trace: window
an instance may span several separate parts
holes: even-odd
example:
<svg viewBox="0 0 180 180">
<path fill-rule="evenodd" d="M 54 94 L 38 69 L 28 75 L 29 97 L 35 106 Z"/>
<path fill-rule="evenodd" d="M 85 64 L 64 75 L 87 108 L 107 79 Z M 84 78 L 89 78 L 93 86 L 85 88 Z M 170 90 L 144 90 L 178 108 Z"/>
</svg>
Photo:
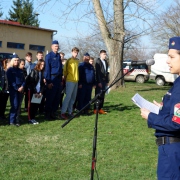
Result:
<svg viewBox="0 0 180 180">
<path fill-rule="evenodd" d="M 7 48 L 11 48 L 20 49 L 24 49 L 24 45 L 26 45 L 21 43 L 7 42 Z"/>
<path fill-rule="evenodd" d="M 12 59 L 13 54 L 11 53 L 0 53 L 0 61 L 4 60 L 5 59 Z"/>
<path fill-rule="evenodd" d="M 2 41 L 0 41 L 0 47 L 2 47 Z"/>
<path fill-rule="evenodd" d="M 29 50 L 41 51 L 45 51 L 45 46 L 35 45 L 29 45 Z"/>
</svg>

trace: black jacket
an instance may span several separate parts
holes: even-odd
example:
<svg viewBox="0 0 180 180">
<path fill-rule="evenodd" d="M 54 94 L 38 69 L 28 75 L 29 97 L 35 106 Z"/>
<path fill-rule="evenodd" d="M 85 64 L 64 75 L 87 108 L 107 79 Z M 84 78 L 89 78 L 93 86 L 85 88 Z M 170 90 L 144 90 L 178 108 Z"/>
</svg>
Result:
<svg viewBox="0 0 180 180">
<path fill-rule="evenodd" d="M 96 61 L 95 66 L 95 71 L 97 84 L 98 83 L 104 82 L 109 83 L 109 79 L 108 64 L 106 60 L 105 59 L 106 69 L 105 71 L 104 66 L 100 58 L 99 57 Z"/>
<path fill-rule="evenodd" d="M 0 62 L 0 91 L 6 93 L 8 90 L 8 84 L 6 72 L 3 68 Z"/>
<path fill-rule="evenodd" d="M 26 84 L 26 88 L 31 90 L 33 93 L 37 93 L 36 87 L 38 83 L 39 79 L 39 71 L 38 71 L 34 69 L 32 70 L 31 71 L 29 75 L 28 75 L 26 79 L 26 83 L 24 84 Z M 45 85 L 43 79 L 43 74 L 41 70 L 41 74 L 40 87 L 40 93 L 44 94 L 43 93 Z"/>
<path fill-rule="evenodd" d="M 0 61 L 0 91 L 2 91 L 3 87 L 3 69 Z"/>
</svg>

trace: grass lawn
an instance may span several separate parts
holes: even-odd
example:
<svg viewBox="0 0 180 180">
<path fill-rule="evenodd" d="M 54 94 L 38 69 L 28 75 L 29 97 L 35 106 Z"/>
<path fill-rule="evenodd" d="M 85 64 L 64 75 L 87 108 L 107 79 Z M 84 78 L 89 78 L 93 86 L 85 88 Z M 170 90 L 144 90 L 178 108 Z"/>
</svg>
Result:
<svg viewBox="0 0 180 180">
<path fill-rule="evenodd" d="M 95 115 L 89 116 L 81 116 L 71 121 L 68 125 L 63 128 L 60 126 L 65 122 L 60 120 L 50 121 L 45 121 L 41 115 L 36 118 L 40 123 L 39 125 L 31 125 L 27 124 L 27 114 L 23 112 L 21 117 L 24 121 L 20 127 L 7 126 L 7 122 L 0 122 L 0 179 L 5 180 L 86 180 L 90 179 L 92 149 L 92 145 L 94 130 Z M 162 97 L 170 87 L 168 86 L 160 87 L 151 81 L 143 84 L 138 84 L 134 82 L 126 82 L 126 87 L 112 91 L 106 97 L 104 108 L 108 111 L 108 115 L 100 115 L 98 123 L 97 158 L 96 169 L 101 180 L 156 180 L 157 147 L 155 143 L 154 130 L 147 128 L 147 123 L 141 118 L 139 108 L 132 104 L 131 97 L 137 92 L 150 101 L 154 100 L 161 101 Z M 96 173 L 94 173 L 94 179 L 98 179 Z M 7 115 L 9 110 L 7 108 Z"/>
</svg>

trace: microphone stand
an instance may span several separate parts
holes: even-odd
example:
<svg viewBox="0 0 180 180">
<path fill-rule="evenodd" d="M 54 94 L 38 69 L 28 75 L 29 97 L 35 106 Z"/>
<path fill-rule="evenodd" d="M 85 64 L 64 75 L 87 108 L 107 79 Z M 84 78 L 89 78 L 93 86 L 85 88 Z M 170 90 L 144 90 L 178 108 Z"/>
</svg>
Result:
<svg viewBox="0 0 180 180">
<path fill-rule="evenodd" d="M 126 75 L 130 72 L 134 70 L 134 68 L 131 69 L 124 74 L 123 73 L 122 77 L 118 78 L 117 80 L 113 80 L 112 82 L 107 89 L 103 90 L 98 94 L 85 106 L 77 113 L 72 117 L 65 122 L 61 127 L 63 128 L 73 119 L 77 116 L 85 109 L 90 105 L 94 103 L 95 103 L 96 107 L 96 111 L 95 124 L 94 128 L 93 145 L 92 159 L 91 170 L 91 176 L 90 180 L 93 180 L 94 178 L 94 172 L 96 165 L 96 152 L 97 140 L 98 124 L 98 115 L 99 105 L 101 102 L 101 100 L 103 96 L 106 92 L 109 89 Z"/>
</svg>

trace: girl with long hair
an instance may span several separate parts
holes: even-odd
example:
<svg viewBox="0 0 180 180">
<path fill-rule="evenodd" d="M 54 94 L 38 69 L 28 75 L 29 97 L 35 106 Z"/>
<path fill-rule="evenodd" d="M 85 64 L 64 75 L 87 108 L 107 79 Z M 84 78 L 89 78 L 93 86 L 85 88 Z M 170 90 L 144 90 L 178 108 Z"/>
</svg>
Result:
<svg viewBox="0 0 180 180">
<path fill-rule="evenodd" d="M 7 70 L 7 76 L 9 88 L 10 100 L 11 107 L 9 116 L 10 124 L 11 125 L 13 125 L 20 126 L 19 122 L 16 122 L 16 118 L 18 109 L 20 102 L 23 91 L 24 91 L 25 81 L 24 75 L 22 70 L 18 68 L 19 62 L 19 58 L 17 54 L 14 54 L 10 63 L 11 67 L 10 66 Z"/>
<path fill-rule="evenodd" d="M 39 124 L 35 119 L 35 117 L 39 104 L 31 102 L 33 94 L 35 94 L 35 97 L 40 98 L 43 94 L 45 84 L 44 83 L 43 78 L 45 62 L 44 60 L 40 59 L 37 63 L 34 69 L 32 69 L 26 80 L 26 85 L 28 89 L 28 115 L 29 123 L 32 124 Z"/>
<path fill-rule="evenodd" d="M 6 120 L 5 112 L 6 108 L 9 95 L 8 84 L 8 82 L 6 72 L 9 66 L 11 59 L 4 59 L 2 62 L 1 77 L 1 87 L 2 89 L 0 93 L 0 97 L 1 101 L 0 106 L 0 120 Z"/>
</svg>

